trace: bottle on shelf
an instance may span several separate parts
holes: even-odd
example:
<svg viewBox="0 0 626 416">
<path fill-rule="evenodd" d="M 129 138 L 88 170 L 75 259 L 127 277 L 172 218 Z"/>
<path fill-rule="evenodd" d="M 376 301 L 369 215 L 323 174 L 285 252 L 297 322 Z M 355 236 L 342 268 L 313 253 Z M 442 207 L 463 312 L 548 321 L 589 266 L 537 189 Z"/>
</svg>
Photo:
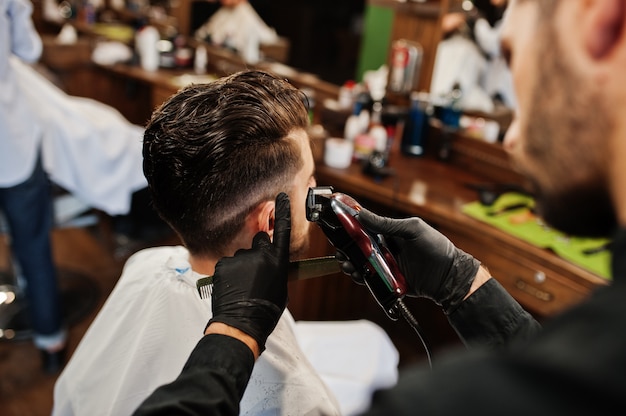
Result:
<svg viewBox="0 0 626 416">
<path fill-rule="evenodd" d="M 459 83 L 458 82 L 453 85 L 451 90 L 444 98 L 443 108 L 441 110 L 441 120 L 444 125 L 445 126 L 452 129 L 458 129 L 460 126 L 460 120 L 462 113 L 461 101 L 463 97 L 463 92 Z"/>
<path fill-rule="evenodd" d="M 428 135 L 429 123 L 429 97 L 428 93 L 413 91 L 410 96 L 410 105 L 408 114 L 403 126 L 401 145 L 401 149 L 402 153 L 413 156 L 420 156 L 424 154 L 425 146 L 425 141 Z"/>
<path fill-rule="evenodd" d="M 353 80 L 348 80 L 340 87 L 338 95 L 338 104 L 340 108 L 345 110 L 348 109 L 352 109 L 355 103 L 355 90 L 356 82 Z"/>
<path fill-rule="evenodd" d="M 160 39 L 160 34 L 156 27 L 148 25 L 139 29 L 136 34 L 135 44 L 140 60 L 141 67 L 147 71 L 156 71 L 159 66 L 159 52 L 157 46 Z"/>
<path fill-rule="evenodd" d="M 372 108 L 372 113 L 370 118 L 370 122 L 368 128 L 368 134 L 374 138 L 375 145 L 374 150 L 380 152 L 385 152 L 387 147 L 387 129 L 383 126 L 382 121 L 382 114 L 383 106 L 381 101 L 374 101 Z"/>
<path fill-rule="evenodd" d="M 207 70 L 208 56 L 207 49 L 203 44 L 199 44 L 195 49 L 194 60 L 194 70 L 196 74 L 200 75 L 205 74 Z"/>
<path fill-rule="evenodd" d="M 365 108 L 365 98 L 359 95 L 354 100 L 352 107 L 352 114 L 350 114 L 346 120 L 346 124 L 344 125 L 343 136 L 346 140 L 353 141 L 359 134 L 364 133 L 369 123 L 369 115 L 364 108 Z"/>
</svg>

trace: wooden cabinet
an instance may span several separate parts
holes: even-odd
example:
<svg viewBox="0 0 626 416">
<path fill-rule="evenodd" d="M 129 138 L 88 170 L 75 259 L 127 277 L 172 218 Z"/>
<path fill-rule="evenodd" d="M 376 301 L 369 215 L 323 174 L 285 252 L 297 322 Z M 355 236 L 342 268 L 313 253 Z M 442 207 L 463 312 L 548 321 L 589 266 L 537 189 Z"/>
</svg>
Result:
<svg viewBox="0 0 626 416">
<path fill-rule="evenodd" d="M 519 244 L 509 245 L 477 230 L 461 230 L 443 226 L 438 229 L 458 246 L 480 260 L 489 270 L 494 278 L 498 280 L 516 300 L 536 316 L 540 318 L 552 316 L 567 308 L 580 302 L 587 296 L 593 288 L 606 283 L 603 279 L 568 263 L 546 250 L 519 250 Z"/>
</svg>

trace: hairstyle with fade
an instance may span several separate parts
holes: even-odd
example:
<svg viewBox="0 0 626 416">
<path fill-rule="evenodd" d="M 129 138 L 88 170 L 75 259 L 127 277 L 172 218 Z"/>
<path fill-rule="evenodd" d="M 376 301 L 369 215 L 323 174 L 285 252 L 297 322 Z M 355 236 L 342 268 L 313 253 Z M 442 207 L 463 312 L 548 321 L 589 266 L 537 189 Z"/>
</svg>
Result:
<svg viewBox="0 0 626 416">
<path fill-rule="evenodd" d="M 192 254 L 216 253 L 223 255 L 223 250 L 242 228 L 246 216 L 261 202 L 274 199 L 280 191 L 288 192 L 294 177 L 303 164 L 300 147 L 290 135 L 295 129 L 307 129 L 309 121 L 305 95 L 285 80 L 263 71 L 251 70 L 239 72 L 206 84 L 193 84 L 182 89 L 167 100 L 154 112 L 146 127 L 143 144 L 143 168 L 156 211 L 175 230 Z"/>
</svg>

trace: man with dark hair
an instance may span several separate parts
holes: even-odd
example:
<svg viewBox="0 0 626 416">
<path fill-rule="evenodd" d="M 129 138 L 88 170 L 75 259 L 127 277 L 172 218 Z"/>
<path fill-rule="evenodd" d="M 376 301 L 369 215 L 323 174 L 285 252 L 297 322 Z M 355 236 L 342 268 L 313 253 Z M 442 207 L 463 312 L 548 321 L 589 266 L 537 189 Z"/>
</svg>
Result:
<svg viewBox="0 0 626 416">
<path fill-rule="evenodd" d="M 202 329 L 213 311 L 211 299 L 200 299 L 196 287 L 197 279 L 214 274 L 217 260 L 249 247 L 255 235 L 262 231 L 272 239 L 275 225 L 275 197 L 282 192 L 298 203 L 291 207 L 289 254 L 296 259 L 307 246 L 309 225 L 304 213 L 307 188 L 315 185 L 314 164 L 307 132 L 308 116 L 303 94 L 287 82 L 265 72 L 245 71 L 209 83 L 188 86 L 169 98 L 153 115 L 146 128 L 143 142 L 144 170 L 155 209 L 180 237 L 184 246 L 149 248 L 134 254 L 127 262 L 118 283 L 85 335 L 56 384 L 53 415 L 128 415 L 158 386 L 174 379 L 194 346 L 202 338 Z M 276 328 L 264 343 L 247 391 L 241 401 L 241 414 L 324 415 L 339 414 L 338 402 L 309 362 L 295 339 L 293 317 L 286 311 L 270 318 L 265 324 Z M 238 317 L 243 320 L 265 318 L 268 313 L 265 309 L 246 307 Z"/>
<path fill-rule="evenodd" d="M 514 122 L 503 143 L 518 168 L 533 182 L 538 213 L 549 223 L 572 235 L 612 236 L 612 285 L 598 289 L 587 299 L 544 324 L 543 330 L 505 291 L 477 260 L 453 246 L 451 242 L 418 218 L 400 219 L 383 218 L 363 209 L 358 217 L 370 231 L 384 234 L 406 278 L 411 295 L 429 298 L 441 305 L 455 329 L 471 349 L 448 354 L 434 361 L 432 371 L 422 366 L 405 371 L 396 387 L 376 393 L 369 415 L 586 415 L 623 413 L 626 408 L 626 215 L 626 84 L 623 77 L 626 66 L 626 0 L 512 0 L 504 24 L 502 46 L 514 76 L 519 105 Z M 188 415 L 212 408 L 208 398 L 237 401 L 223 388 L 218 398 L 203 387 L 214 381 L 212 364 L 197 359 L 234 336 L 222 334 L 203 338 L 177 381 L 153 394 L 139 413 L 157 415 L 167 397 L 171 405 L 177 397 L 184 397 Z M 286 277 L 279 267 L 263 267 L 263 272 L 286 285 Z M 245 271 L 245 263 L 228 258 L 230 276 Z M 242 343 L 233 344 L 231 358 L 244 355 L 248 347 Z M 245 380 L 244 365 L 230 371 Z M 192 394 L 167 394 L 185 391 L 192 385 L 198 389 Z M 236 386 L 235 382 L 224 376 L 222 386 Z M 264 294 L 250 291 L 250 299 L 265 298 Z M 354 272 L 348 262 L 343 270 Z M 264 252 L 257 247 L 256 256 Z"/>
</svg>

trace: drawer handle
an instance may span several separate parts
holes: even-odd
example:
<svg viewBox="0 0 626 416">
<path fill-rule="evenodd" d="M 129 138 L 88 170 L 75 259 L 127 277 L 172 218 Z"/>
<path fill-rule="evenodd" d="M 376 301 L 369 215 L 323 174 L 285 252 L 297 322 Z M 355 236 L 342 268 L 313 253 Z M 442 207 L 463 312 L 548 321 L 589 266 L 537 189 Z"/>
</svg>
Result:
<svg viewBox="0 0 626 416">
<path fill-rule="evenodd" d="M 553 300 L 554 297 L 553 294 L 539 289 L 529 284 L 522 279 L 518 279 L 515 284 L 517 288 L 534 297 L 542 301 L 548 302 Z"/>
</svg>

